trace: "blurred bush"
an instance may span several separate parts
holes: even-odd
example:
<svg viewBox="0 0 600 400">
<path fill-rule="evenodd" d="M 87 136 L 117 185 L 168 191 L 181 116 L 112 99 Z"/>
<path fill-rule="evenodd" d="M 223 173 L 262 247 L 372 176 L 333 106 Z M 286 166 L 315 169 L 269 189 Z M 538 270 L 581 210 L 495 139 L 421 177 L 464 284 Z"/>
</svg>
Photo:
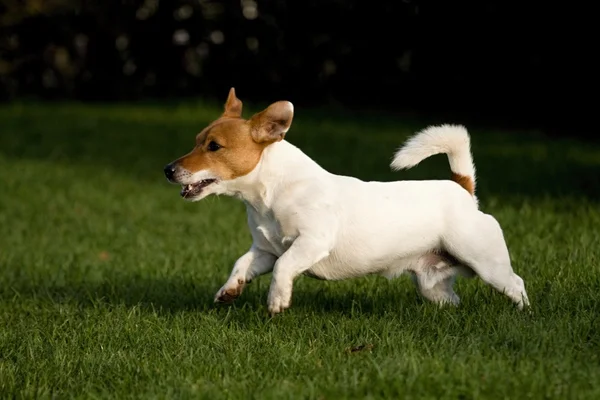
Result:
<svg viewBox="0 0 600 400">
<path fill-rule="evenodd" d="M 3 98 L 10 98 L 22 94 L 91 99 L 118 99 L 148 96 L 173 96 L 206 94 L 222 96 L 233 83 L 244 88 L 241 93 L 260 93 L 269 98 L 294 90 L 306 96 L 327 97 L 336 81 L 368 86 L 373 77 L 378 77 L 379 85 L 389 79 L 397 82 L 409 69 L 408 41 L 411 21 L 416 13 L 415 6 L 401 1 L 384 3 L 380 6 L 354 1 L 315 0 L 303 2 L 287 1 L 251 1 L 171 1 L 147 0 L 97 1 L 69 0 L 2 0 L 4 11 L 0 21 L 2 32 L 2 63 L 0 67 Z M 394 46 L 381 53 L 375 42 L 394 37 Z M 381 23 L 374 30 L 363 23 L 370 20 Z"/>
<path fill-rule="evenodd" d="M 452 111 L 459 108 L 475 111 L 495 110 L 502 115 L 542 117 L 557 122 L 559 116 L 572 117 L 566 111 L 580 96 L 575 93 L 595 74 L 582 60 L 590 51 L 578 52 L 578 42 L 556 27 L 556 18 L 567 24 L 567 10 L 558 5 L 495 1 L 421 2 L 413 0 L 371 1 L 347 0 L 314 0 L 296 1 L 274 0 L 0 0 L 0 99 L 7 100 L 25 96 L 90 100 L 127 100 L 151 97 L 199 96 L 224 98 L 229 87 L 235 85 L 243 99 L 259 101 L 287 98 L 299 103 L 336 103 Z"/>
</svg>

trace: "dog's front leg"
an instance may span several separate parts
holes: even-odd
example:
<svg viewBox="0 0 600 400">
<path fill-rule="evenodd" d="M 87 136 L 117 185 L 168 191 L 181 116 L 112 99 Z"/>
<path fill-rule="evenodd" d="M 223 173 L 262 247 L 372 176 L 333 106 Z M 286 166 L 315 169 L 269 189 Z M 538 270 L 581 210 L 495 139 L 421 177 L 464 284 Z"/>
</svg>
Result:
<svg viewBox="0 0 600 400">
<path fill-rule="evenodd" d="M 329 255 L 330 247 L 325 244 L 325 240 L 300 235 L 290 247 L 276 262 L 273 271 L 273 275 L 268 298 L 268 309 L 271 315 L 277 314 L 290 307 L 292 294 L 293 282 L 295 278 Z"/>
<path fill-rule="evenodd" d="M 230 303 L 240 296 L 246 283 L 257 277 L 273 270 L 274 265 L 277 258 L 274 255 L 252 246 L 249 251 L 240 257 L 236 262 L 228 280 L 218 292 L 215 297 L 215 302 L 224 303 Z"/>
</svg>

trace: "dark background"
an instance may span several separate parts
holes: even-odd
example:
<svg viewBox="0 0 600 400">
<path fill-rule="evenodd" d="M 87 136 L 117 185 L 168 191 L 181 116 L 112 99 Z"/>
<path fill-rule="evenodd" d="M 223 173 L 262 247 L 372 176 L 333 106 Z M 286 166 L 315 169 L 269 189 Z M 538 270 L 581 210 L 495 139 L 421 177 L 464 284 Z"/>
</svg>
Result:
<svg viewBox="0 0 600 400">
<path fill-rule="evenodd" d="M 444 119 L 507 126 L 540 128 L 552 134 L 595 136 L 591 124 L 596 93 L 595 42 L 592 34 L 593 14 L 574 3 L 486 1 L 425 2 L 421 1 L 309 0 L 302 1 L 264 0 L 219 1 L 198 0 L 172 1 L 147 0 L 0 0 L 0 99 L 7 101 L 26 99 L 108 101 L 171 100 L 191 97 L 223 100 L 232 85 L 244 101 L 267 102 L 284 99 L 303 106 L 418 113 Z"/>
</svg>

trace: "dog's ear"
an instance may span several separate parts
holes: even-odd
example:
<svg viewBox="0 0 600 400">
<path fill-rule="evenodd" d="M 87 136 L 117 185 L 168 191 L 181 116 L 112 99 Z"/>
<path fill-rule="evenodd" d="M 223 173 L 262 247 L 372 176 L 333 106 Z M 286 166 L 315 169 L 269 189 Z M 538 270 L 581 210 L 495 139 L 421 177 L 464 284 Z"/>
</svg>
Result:
<svg viewBox="0 0 600 400">
<path fill-rule="evenodd" d="M 232 87 L 229 92 L 227 100 L 225 104 L 224 110 L 223 117 L 228 117 L 237 118 L 241 117 L 242 113 L 242 102 L 237 98 L 235 93 L 235 89 Z"/>
<path fill-rule="evenodd" d="M 292 103 L 285 101 L 279 101 L 272 104 L 264 110 L 254 115 L 249 121 L 251 128 L 252 139 L 257 143 L 270 143 L 282 140 L 289 129 L 292 122 L 294 111 Z"/>
</svg>

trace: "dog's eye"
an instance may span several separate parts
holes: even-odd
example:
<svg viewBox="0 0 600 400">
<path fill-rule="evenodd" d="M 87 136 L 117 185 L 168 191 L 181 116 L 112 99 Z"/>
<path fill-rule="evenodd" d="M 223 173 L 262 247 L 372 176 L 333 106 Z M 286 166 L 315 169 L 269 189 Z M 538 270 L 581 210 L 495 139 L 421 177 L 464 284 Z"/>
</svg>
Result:
<svg viewBox="0 0 600 400">
<path fill-rule="evenodd" d="M 208 144 L 208 148 L 207 146 L 208 151 L 214 152 L 220 149 L 221 147 L 219 144 L 214 141 L 212 141 Z"/>
</svg>

